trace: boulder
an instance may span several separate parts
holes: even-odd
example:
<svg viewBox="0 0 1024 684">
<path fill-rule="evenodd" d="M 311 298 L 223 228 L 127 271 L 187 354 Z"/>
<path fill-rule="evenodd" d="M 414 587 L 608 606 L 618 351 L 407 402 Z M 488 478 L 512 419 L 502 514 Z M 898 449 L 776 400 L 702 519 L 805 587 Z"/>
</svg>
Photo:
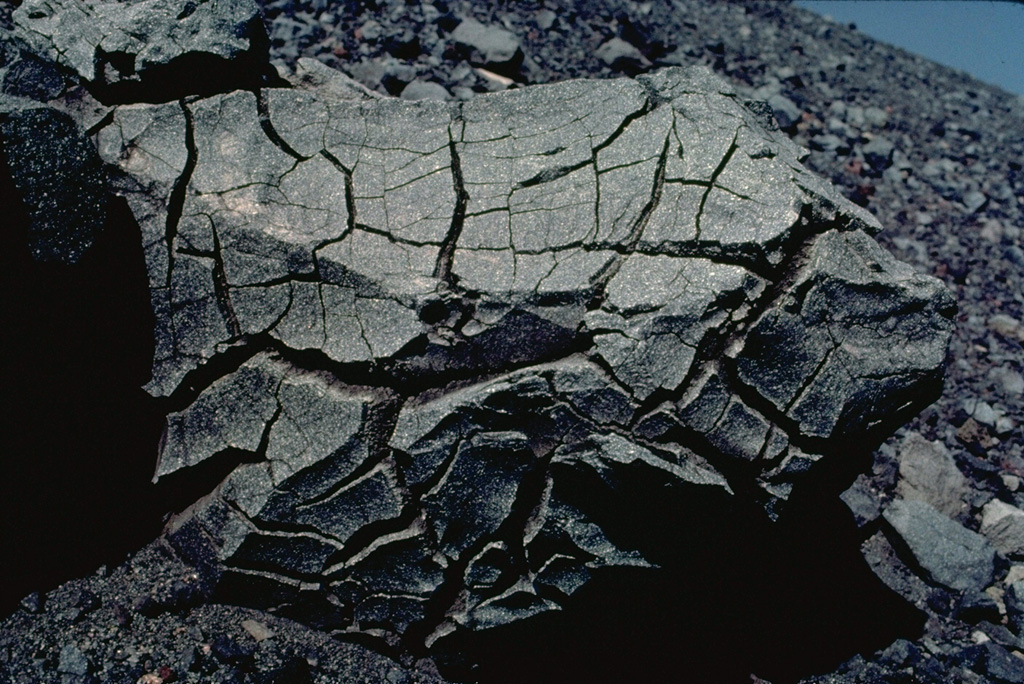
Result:
<svg viewBox="0 0 1024 684">
<path fill-rule="evenodd" d="M 724 503 L 740 485 L 773 514 L 829 445 L 893 422 L 908 399 L 914 406 L 939 376 L 950 327 L 948 294 L 935 283 L 896 262 L 869 237 L 875 222 L 797 165 L 798 149 L 769 132 L 705 71 L 676 69 L 635 80 L 572 82 L 483 97 L 463 103 L 338 100 L 313 88 L 228 93 L 177 106 L 121 107 L 98 136 L 103 156 L 152 188 L 168 180 L 156 166 L 130 165 L 121 140 L 138 149 L 185 149 L 173 232 L 164 215 L 139 215 L 149 253 L 158 345 L 150 391 L 182 405 L 169 416 L 158 479 L 231 451 L 250 453 L 211 498 L 176 522 L 170 538 L 188 557 L 216 557 L 219 583 L 232 587 L 272 576 L 285 603 L 300 602 L 307 579 L 315 576 L 353 617 L 335 627 L 426 632 L 428 644 L 457 631 L 485 629 L 556 609 L 595 573 L 649 564 L 629 543 L 615 543 L 593 518 L 599 502 L 651 478 L 680 493 L 710 489 Z M 190 394 L 197 379 L 239 353 L 243 360 Z"/>
<path fill-rule="evenodd" d="M 434 652 L 453 635 L 483 631 L 560 609 L 595 576 L 651 568 L 640 548 L 651 519 L 626 528 L 607 512 L 650 491 L 717 511 L 741 503 L 774 518 L 823 458 L 833 472 L 858 467 L 853 442 L 868 448 L 935 397 L 941 380 L 955 303 L 940 283 L 898 262 L 873 240 L 878 222 L 800 164 L 801 150 L 778 131 L 767 131 L 731 89 L 704 68 L 670 69 L 632 79 L 576 81 L 509 91 L 457 103 L 374 98 L 309 67 L 290 84 L 244 78 L 214 59 L 210 84 L 194 80 L 185 91 L 155 93 L 167 68 L 214 51 L 203 23 L 177 41 L 175 31 L 201 11 L 217 9 L 228 53 L 257 46 L 242 6 L 211 2 L 168 11 L 168 4 L 134 4 L 124 17 L 147 11 L 145 42 L 122 36 L 120 15 L 94 0 L 95 26 L 70 37 L 65 17 L 28 2 L 17 12 L 19 35 L 38 57 L 55 61 L 106 104 L 104 115 L 86 127 L 141 230 L 155 327 L 151 392 L 167 411 L 155 480 L 227 466 L 228 474 L 167 525 L 165 540 L 196 569 L 217 600 L 278 611 L 325 631 L 359 632 L 418 653 Z M 493 50 L 476 41 L 484 30 L 466 19 L 452 35 L 490 68 L 521 56 L 515 37 L 486 31 Z M 907 502 L 886 513 L 915 547 L 939 523 Z M 162 30 L 184 53 L 151 53 Z M 971 541 L 964 554 L 986 557 Z M 0 110 L 21 107 L 9 97 Z"/>
</svg>

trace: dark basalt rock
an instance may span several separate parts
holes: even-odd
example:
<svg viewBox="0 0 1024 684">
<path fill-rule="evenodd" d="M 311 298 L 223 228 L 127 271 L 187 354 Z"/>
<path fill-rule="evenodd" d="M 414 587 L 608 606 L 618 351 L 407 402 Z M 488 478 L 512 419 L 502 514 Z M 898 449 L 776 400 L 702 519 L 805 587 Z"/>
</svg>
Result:
<svg viewBox="0 0 1024 684">
<path fill-rule="evenodd" d="M 610 534 L 601 512 L 605 500 L 646 489 L 726 508 L 739 496 L 775 517 L 809 471 L 859 468 L 838 462 L 859 439 L 865 451 L 936 396 L 952 326 L 953 298 L 939 283 L 898 262 L 874 242 L 877 221 L 800 165 L 802 151 L 777 131 L 766 131 L 734 92 L 704 69 L 668 69 L 632 80 L 573 81 L 492 95 L 457 104 L 378 99 L 329 77 L 294 79 L 293 88 L 225 76 L 214 94 L 204 83 L 157 98 L 162 71 L 201 52 L 230 60 L 253 52 L 249 6 L 238 2 L 203 20 L 214 2 L 184 6 L 92 4 L 96 16 L 69 32 L 66 16 L 36 1 L 15 12 L 19 36 L 34 52 L 76 72 L 106 107 L 88 129 L 141 228 L 156 327 L 151 394 L 165 399 L 167 427 L 154 478 L 158 480 L 217 458 L 237 464 L 216 488 L 170 522 L 165 539 L 198 570 L 215 599 L 277 611 L 317 628 L 373 635 L 412 652 L 441 652 L 461 636 L 561 609 L 593 576 L 652 565 L 628 530 Z M 202 46 L 174 39 L 177 24 L 203 21 Z M 146 39 L 129 37 L 122 22 L 146 12 Z"/>
</svg>

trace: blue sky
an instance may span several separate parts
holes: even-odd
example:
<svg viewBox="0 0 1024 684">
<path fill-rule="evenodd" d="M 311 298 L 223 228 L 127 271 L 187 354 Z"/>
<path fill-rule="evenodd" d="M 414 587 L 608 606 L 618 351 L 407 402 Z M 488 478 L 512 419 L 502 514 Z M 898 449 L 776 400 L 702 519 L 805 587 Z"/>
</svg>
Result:
<svg viewBox="0 0 1024 684">
<path fill-rule="evenodd" d="M 997 85 L 1012 93 L 1024 94 L 1024 5 L 1013 2 L 999 2 L 984 0 L 798 0 L 795 5 L 829 16 L 842 23 L 855 23 L 859 31 L 937 62 L 963 70 L 983 81 Z"/>
</svg>

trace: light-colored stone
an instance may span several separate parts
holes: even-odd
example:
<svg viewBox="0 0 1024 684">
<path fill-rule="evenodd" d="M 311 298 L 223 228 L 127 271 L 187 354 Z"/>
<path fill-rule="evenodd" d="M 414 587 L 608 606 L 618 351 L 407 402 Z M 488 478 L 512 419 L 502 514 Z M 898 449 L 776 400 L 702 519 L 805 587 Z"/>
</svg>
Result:
<svg viewBox="0 0 1024 684">
<path fill-rule="evenodd" d="M 274 637 L 274 632 L 264 624 L 258 621 L 252 619 L 242 620 L 241 626 L 258 642 Z"/>
<path fill-rule="evenodd" d="M 1004 598 L 1005 592 L 1001 586 L 995 585 L 987 587 L 984 591 L 984 593 L 991 597 L 996 602 L 998 611 L 999 611 L 1000 615 L 1006 615 L 1007 611 Z"/>
<path fill-rule="evenodd" d="M 987 324 L 990 329 L 1006 338 L 1020 341 L 1024 341 L 1024 327 L 1021 322 L 1008 315 L 1002 314 L 996 314 L 988 319 Z"/>
<path fill-rule="evenodd" d="M 1003 582 L 1006 586 L 1017 582 L 1024 581 L 1024 565 L 1012 565 L 1009 570 L 1006 577 Z"/>
<path fill-rule="evenodd" d="M 1024 511 L 1012 505 L 994 498 L 982 510 L 982 518 L 980 530 L 1001 553 L 1008 556 L 1017 556 L 1024 555 Z"/>
<path fill-rule="evenodd" d="M 946 515 L 957 516 L 965 506 L 964 499 L 968 490 L 966 478 L 959 470 L 949 452 L 941 442 L 930 442 L 918 433 L 911 433 L 903 442 L 899 450 L 900 463 L 899 467 L 900 477 L 897 487 L 898 493 L 903 499 L 925 501 Z"/>
<path fill-rule="evenodd" d="M 1003 416 L 1002 412 L 996 410 L 990 403 L 974 397 L 963 400 L 962 407 L 967 414 L 979 423 L 992 427 L 994 427 L 998 419 Z"/>
</svg>

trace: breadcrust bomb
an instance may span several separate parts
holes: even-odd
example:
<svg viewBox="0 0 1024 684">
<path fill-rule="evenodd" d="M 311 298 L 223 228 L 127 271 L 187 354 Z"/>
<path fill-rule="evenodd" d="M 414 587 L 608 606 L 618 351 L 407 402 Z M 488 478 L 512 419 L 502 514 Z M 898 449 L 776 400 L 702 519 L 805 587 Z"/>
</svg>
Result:
<svg viewBox="0 0 1024 684">
<path fill-rule="evenodd" d="M 629 541 L 602 528 L 602 504 L 619 493 L 654 486 L 678 497 L 748 498 L 774 518 L 819 461 L 837 462 L 869 448 L 938 396 L 955 304 L 943 285 L 897 261 L 874 241 L 878 221 L 800 164 L 802 151 L 706 68 L 670 68 L 632 79 L 572 81 L 510 90 L 458 103 L 381 99 L 310 59 L 285 81 L 269 67 L 258 11 L 251 1 L 84 3 L 75 12 L 43 0 L 28 0 L 13 14 L 23 48 L 67 80 L 40 99 L 7 95 L 0 99 L 0 132 L 9 146 L 43 122 L 106 168 L 107 188 L 126 198 L 141 231 L 155 323 L 155 351 L 148 391 L 171 407 L 154 477 L 181 476 L 209 459 L 236 459 L 228 477 L 169 524 L 165 538 L 223 597 L 329 628 L 392 635 L 429 649 L 456 633 L 504 625 L 555 609 L 599 573 L 652 565 Z M 87 225 L 69 228 L 60 207 L 31 209 L 40 252 L 71 262 L 87 250 L 103 203 L 91 202 Z M 28 173 L 14 178 L 27 198 L 45 178 Z M 91 180 L 79 189 L 90 198 L 100 192 Z M 26 165 L 47 153 L 25 149 Z"/>
</svg>

